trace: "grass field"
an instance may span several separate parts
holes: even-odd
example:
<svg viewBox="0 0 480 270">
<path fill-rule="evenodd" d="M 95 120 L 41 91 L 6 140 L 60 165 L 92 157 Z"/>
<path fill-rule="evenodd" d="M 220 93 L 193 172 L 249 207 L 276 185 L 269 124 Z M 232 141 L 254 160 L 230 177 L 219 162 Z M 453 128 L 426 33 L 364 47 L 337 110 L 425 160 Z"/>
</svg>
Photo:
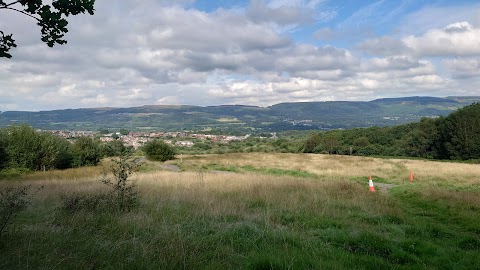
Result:
<svg viewBox="0 0 480 270">
<path fill-rule="evenodd" d="M 0 188 L 21 185 L 31 185 L 30 190 L 43 186 L 34 196 L 31 205 L 17 216 L 0 240 L 0 269 L 478 269 L 480 264 L 480 165 L 412 160 L 381 159 L 357 157 L 299 154 L 250 154 L 191 156 L 168 162 L 181 168 L 180 172 L 165 171 L 156 163 L 148 163 L 132 177 L 137 183 L 140 199 L 138 207 L 128 212 L 85 209 L 73 212 L 63 211 L 61 195 L 84 194 L 96 194 L 107 190 L 99 180 L 103 169 L 109 166 L 105 163 L 97 167 L 37 173 L 23 175 L 21 180 L 0 180 Z M 368 178 L 370 174 L 376 183 L 391 184 L 389 189 L 373 193 L 368 191 Z M 413 183 L 408 180 L 411 171 L 415 177 Z"/>
</svg>

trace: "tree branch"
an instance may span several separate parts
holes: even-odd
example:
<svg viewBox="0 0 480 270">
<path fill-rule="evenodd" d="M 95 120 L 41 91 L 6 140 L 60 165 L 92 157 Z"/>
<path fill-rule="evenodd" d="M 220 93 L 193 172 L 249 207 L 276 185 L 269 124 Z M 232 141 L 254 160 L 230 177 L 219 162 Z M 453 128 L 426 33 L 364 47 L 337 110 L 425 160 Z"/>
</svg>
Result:
<svg viewBox="0 0 480 270">
<path fill-rule="evenodd" d="M 19 1 L 15 1 L 9 4 L 4 4 L 4 7 L 8 7 L 15 4 L 21 2 Z"/>
<path fill-rule="evenodd" d="M 4 9 L 11 10 L 18 12 L 35 19 L 40 22 L 42 21 L 38 18 L 24 11 L 14 8 L 9 7 L 7 6 L 3 6 L 5 7 L 0 7 L 0 9 Z"/>
</svg>

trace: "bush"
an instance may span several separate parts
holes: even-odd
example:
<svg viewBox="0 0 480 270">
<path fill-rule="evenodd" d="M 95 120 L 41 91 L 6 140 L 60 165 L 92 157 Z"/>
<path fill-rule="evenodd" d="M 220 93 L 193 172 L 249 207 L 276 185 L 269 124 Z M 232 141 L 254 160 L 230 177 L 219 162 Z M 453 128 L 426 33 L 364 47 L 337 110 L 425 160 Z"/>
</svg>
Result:
<svg viewBox="0 0 480 270">
<path fill-rule="evenodd" d="M 0 170 L 4 169 L 7 165 L 8 161 L 7 148 L 7 137 L 6 139 L 7 133 L 2 130 L 0 130 Z"/>
<path fill-rule="evenodd" d="M 25 168 L 33 171 L 63 168 L 71 167 L 71 163 L 70 144 L 64 139 L 56 137 L 52 134 L 41 132 L 36 132 L 33 128 L 26 125 L 21 125 L 17 126 L 12 126 L 0 132 L 0 162 L 0 168 Z"/>
<path fill-rule="evenodd" d="M 134 182 L 130 177 L 132 173 L 138 169 L 139 165 L 138 160 L 133 160 L 130 152 L 125 151 L 117 158 L 112 159 L 111 171 L 113 175 L 113 178 L 107 176 L 107 172 L 105 171 L 103 176 L 101 182 L 111 188 L 110 192 L 106 193 L 92 194 L 80 194 L 76 193 L 68 194 L 61 195 L 62 204 L 60 208 L 64 211 L 71 214 L 81 211 L 128 211 L 138 205 L 138 191 Z"/>
<path fill-rule="evenodd" d="M 175 158 L 175 152 L 173 148 L 162 141 L 158 140 L 154 140 L 145 144 L 142 150 L 143 150 L 147 158 L 148 159 L 154 161 L 160 161 L 165 162 L 163 161 L 171 160 Z"/>
<path fill-rule="evenodd" d="M 68 213 L 72 214 L 84 210 L 93 211 L 101 209 L 105 209 L 110 210 L 111 205 L 111 200 L 109 194 L 101 194 L 95 195 L 87 194 L 83 195 L 74 193 L 74 194 L 67 195 L 65 194 L 61 195 L 62 204 L 61 209 Z"/>
<path fill-rule="evenodd" d="M 79 137 L 75 142 L 72 147 L 73 157 L 73 165 L 77 167 L 86 166 L 96 165 L 100 162 L 101 154 L 100 148 L 98 143 L 91 138 L 87 137 Z"/>
<path fill-rule="evenodd" d="M 126 147 L 123 142 L 122 142 L 118 140 L 113 141 L 101 144 L 100 148 L 101 154 L 102 156 L 106 157 L 110 157 L 119 156 L 124 152 L 133 152 L 133 148 L 131 147 Z"/>
<path fill-rule="evenodd" d="M 23 186 L 19 187 L 11 187 L 0 191 L 0 240 L 3 233 L 5 233 L 9 224 L 11 223 L 12 219 L 16 216 L 28 206 L 31 202 L 31 196 L 28 192 L 30 186 Z M 44 187 L 42 187 L 37 190 L 38 191 Z"/>
<path fill-rule="evenodd" d="M 112 188 L 112 193 L 111 191 L 112 198 L 120 211 L 129 210 L 137 205 L 138 199 L 138 193 L 134 182 L 129 178 L 132 173 L 137 170 L 139 165 L 136 160 L 133 160 L 130 152 L 123 152 L 118 158 L 112 159 L 113 165 L 112 163 L 111 169 L 114 178 L 112 179 L 108 178 L 105 173 L 101 181 L 108 186 Z"/>
</svg>

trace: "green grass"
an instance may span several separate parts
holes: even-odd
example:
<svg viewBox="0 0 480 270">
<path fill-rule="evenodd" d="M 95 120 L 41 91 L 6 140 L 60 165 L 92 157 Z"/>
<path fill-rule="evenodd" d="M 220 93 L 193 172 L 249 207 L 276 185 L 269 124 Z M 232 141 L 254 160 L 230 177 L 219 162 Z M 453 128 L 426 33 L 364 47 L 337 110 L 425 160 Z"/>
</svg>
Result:
<svg viewBox="0 0 480 270">
<path fill-rule="evenodd" d="M 232 172 L 238 173 L 245 172 L 250 172 L 276 176 L 288 176 L 306 178 L 316 178 L 318 175 L 308 172 L 299 170 L 281 169 L 277 168 L 261 167 L 256 167 L 248 165 L 242 166 L 235 166 L 231 165 L 229 166 L 213 163 L 205 165 L 201 169 L 208 170 L 212 170 Z"/>
<path fill-rule="evenodd" d="M 256 167 L 250 166 L 246 165 L 248 166 L 242 166 L 241 169 L 248 172 L 262 173 L 264 174 L 278 176 L 289 176 L 307 178 L 314 178 L 318 176 L 315 174 L 304 171 L 298 170 L 281 169 L 277 168 L 260 167 Z"/>
<path fill-rule="evenodd" d="M 19 217 L 11 231 L 2 241 L 0 255 L 5 259 L 0 262 L 0 269 L 73 269 L 180 269 L 356 269 L 475 269 L 479 264 L 480 232 L 478 210 L 459 205 L 446 203 L 438 205 L 436 201 L 409 190 L 399 190 L 386 201 L 398 208 L 398 213 L 386 214 L 350 206 L 348 202 L 348 192 L 339 194 L 346 200 L 327 207 L 325 215 L 311 210 L 307 207 L 314 202 L 305 195 L 305 206 L 295 210 L 278 206 L 259 198 L 250 198 L 245 194 L 237 194 L 228 200 L 240 201 L 247 210 L 247 215 L 261 215 L 259 219 L 250 220 L 239 214 L 229 213 L 214 215 L 201 213 L 193 201 L 168 202 L 159 206 L 147 202 L 132 213 L 84 212 L 69 214 L 59 211 L 53 202 L 47 202 L 41 207 L 33 207 Z M 382 195 L 370 194 L 375 201 Z M 333 214 L 341 210 L 344 214 Z"/>
<path fill-rule="evenodd" d="M 480 205 L 478 201 L 480 191 L 474 184 L 467 188 L 452 188 L 449 184 L 430 186 L 422 182 L 405 183 L 385 192 L 369 193 L 362 177 L 324 180 L 311 173 L 294 170 L 263 167 L 222 165 L 210 163 L 203 169 L 239 172 L 228 176 L 214 174 L 154 172 L 154 165 L 149 165 L 139 182 L 140 192 L 140 205 L 131 212 L 81 210 L 73 213 L 62 212 L 60 198 L 61 190 L 83 191 L 72 181 L 50 183 L 43 181 L 47 186 L 35 196 L 30 207 L 14 219 L 8 231 L 0 240 L 0 269 L 477 269 L 480 264 Z M 0 186 L 11 185 L 13 181 L 3 181 Z M 85 185 L 101 185 L 92 181 Z M 374 177 L 374 181 L 383 179 Z"/>
</svg>

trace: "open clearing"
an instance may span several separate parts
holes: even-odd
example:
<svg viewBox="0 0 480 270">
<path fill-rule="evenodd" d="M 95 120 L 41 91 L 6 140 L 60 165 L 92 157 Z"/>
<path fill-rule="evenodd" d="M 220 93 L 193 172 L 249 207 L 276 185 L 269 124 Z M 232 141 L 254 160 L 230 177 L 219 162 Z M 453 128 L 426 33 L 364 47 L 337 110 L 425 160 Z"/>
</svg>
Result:
<svg viewBox="0 0 480 270">
<path fill-rule="evenodd" d="M 32 190 L 40 186 L 45 187 L 33 196 L 33 204 L 15 218 L 0 242 L 0 269 L 478 269 L 480 262 L 480 165 L 400 159 L 384 159 L 344 156 L 251 153 L 222 155 L 192 156 L 168 162 L 169 166 L 148 162 L 133 176 L 138 186 L 141 205 L 129 212 L 81 210 L 72 213 L 63 211 L 61 195 L 84 194 L 96 194 L 106 190 L 100 181 L 102 166 L 97 167 L 27 174 L 17 181 L 0 180 L 0 187 L 30 185 Z M 368 175 L 376 182 L 392 185 L 383 192 L 368 192 Z M 165 170 L 175 165 L 183 171 L 178 172 Z M 409 172 L 414 172 L 414 182 L 409 181 Z"/>
</svg>

